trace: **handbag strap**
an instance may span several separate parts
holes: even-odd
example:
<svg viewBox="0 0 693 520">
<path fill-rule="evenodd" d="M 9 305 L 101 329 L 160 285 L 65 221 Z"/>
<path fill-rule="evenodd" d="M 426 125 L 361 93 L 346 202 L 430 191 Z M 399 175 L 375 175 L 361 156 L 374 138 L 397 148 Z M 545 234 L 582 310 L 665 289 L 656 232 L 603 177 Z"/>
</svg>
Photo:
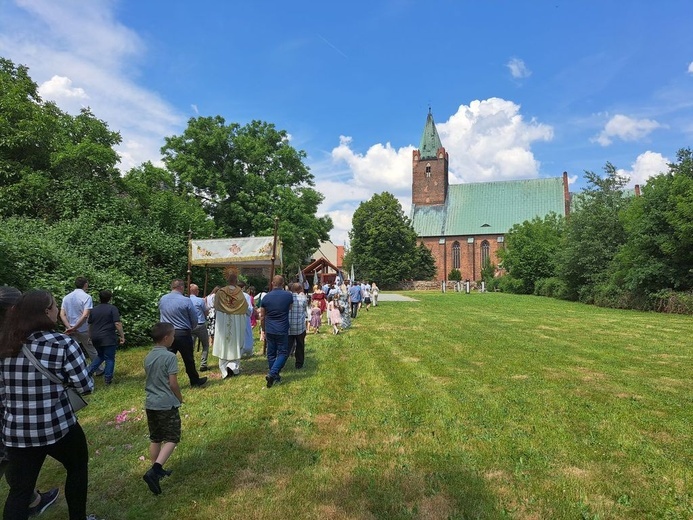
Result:
<svg viewBox="0 0 693 520">
<path fill-rule="evenodd" d="M 60 385 L 65 386 L 65 384 L 58 376 L 51 372 L 37 360 L 33 353 L 29 349 L 26 345 L 23 345 L 22 350 L 25 356 L 36 368 L 40 372 L 50 380 L 55 383 Z"/>
</svg>

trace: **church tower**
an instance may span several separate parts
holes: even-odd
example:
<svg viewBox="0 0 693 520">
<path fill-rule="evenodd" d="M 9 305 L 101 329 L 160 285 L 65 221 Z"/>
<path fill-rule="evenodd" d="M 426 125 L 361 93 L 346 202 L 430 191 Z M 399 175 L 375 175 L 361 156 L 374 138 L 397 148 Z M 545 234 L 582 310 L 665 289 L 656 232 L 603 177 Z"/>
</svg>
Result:
<svg viewBox="0 0 693 520">
<path fill-rule="evenodd" d="M 443 146 L 438 135 L 430 108 L 421 140 L 419 149 L 413 151 L 412 180 L 412 205 L 441 205 L 445 203 L 448 189 L 448 155 Z"/>
</svg>

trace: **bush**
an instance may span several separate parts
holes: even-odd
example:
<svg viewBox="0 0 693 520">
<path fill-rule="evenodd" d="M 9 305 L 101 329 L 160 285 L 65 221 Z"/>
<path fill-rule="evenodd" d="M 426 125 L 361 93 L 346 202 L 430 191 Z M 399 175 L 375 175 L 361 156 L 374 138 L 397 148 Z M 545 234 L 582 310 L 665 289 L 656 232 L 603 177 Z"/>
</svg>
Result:
<svg viewBox="0 0 693 520">
<path fill-rule="evenodd" d="M 500 291 L 505 292 L 519 294 L 525 294 L 524 283 L 521 279 L 515 278 L 508 274 L 498 278 L 498 287 Z"/>
<path fill-rule="evenodd" d="M 693 292 L 683 293 L 685 292 L 677 292 L 670 290 L 664 290 L 652 295 L 651 296 L 654 311 L 661 312 L 681 314 L 693 314 Z"/>
<path fill-rule="evenodd" d="M 462 278 L 461 273 L 459 269 L 453 269 L 448 275 L 448 280 L 453 281 L 461 281 Z"/>
<path fill-rule="evenodd" d="M 567 285 L 560 279 L 556 277 L 550 277 L 548 278 L 544 278 L 536 281 L 535 286 L 534 294 L 540 296 L 551 297 L 561 299 L 567 299 L 568 293 Z"/>
</svg>

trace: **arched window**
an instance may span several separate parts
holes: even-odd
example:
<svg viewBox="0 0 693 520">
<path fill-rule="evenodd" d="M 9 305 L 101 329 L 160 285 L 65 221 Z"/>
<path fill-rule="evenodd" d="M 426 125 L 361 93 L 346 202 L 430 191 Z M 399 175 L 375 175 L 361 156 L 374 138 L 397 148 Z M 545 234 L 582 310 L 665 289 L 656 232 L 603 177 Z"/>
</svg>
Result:
<svg viewBox="0 0 693 520">
<path fill-rule="evenodd" d="M 490 246 L 488 241 L 484 240 L 481 244 L 481 264 L 482 266 L 486 266 L 489 261 L 490 263 Z"/>
<path fill-rule="evenodd" d="M 460 269 L 460 245 L 458 241 L 455 241 L 452 246 L 452 261 L 453 269 Z"/>
<path fill-rule="evenodd" d="M 425 173 L 427 178 L 429 178 L 431 175 L 431 166 L 428 162 L 425 168 Z"/>
</svg>

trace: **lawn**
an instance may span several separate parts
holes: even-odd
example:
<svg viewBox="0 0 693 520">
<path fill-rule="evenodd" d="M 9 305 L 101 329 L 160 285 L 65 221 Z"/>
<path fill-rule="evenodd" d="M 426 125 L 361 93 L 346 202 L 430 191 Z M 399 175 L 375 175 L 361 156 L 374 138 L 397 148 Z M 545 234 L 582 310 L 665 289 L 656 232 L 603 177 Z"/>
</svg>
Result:
<svg viewBox="0 0 693 520">
<path fill-rule="evenodd" d="M 135 347 L 118 353 L 115 384 L 105 388 L 100 377 L 88 407 L 79 413 L 90 444 L 89 511 L 107 519 L 362 519 L 516 518 L 521 519 L 689 519 L 693 517 L 693 408 L 692 317 L 612 310 L 532 296 L 409 292 L 418 302 L 386 302 L 367 313 L 362 311 L 349 332 L 333 337 L 325 325 L 321 334 L 307 336 L 307 366 L 298 372 L 289 361 L 280 386 L 265 388 L 266 361 L 258 355 L 243 362 L 244 375 L 223 382 L 215 371 L 206 389 L 190 389 L 181 363 L 183 439 L 167 465 L 174 475 L 162 481 L 163 495 L 153 496 L 141 478 L 147 467 L 148 438 L 143 409 L 143 359 L 148 349 Z M 49 458 L 39 479 L 40 489 L 64 483 L 63 469 Z M 64 497 L 41 517 L 48 520 L 67 517 Z M 0 499 L 4 502 L 7 486 L 3 482 Z"/>
</svg>

